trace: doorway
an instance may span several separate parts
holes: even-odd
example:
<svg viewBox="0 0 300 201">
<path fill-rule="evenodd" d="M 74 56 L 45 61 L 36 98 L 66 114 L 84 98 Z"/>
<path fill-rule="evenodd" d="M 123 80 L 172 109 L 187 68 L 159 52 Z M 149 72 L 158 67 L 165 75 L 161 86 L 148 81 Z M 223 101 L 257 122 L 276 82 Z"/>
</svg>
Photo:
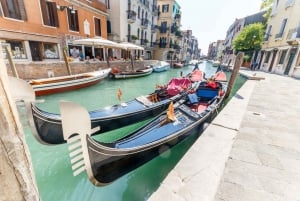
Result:
<svg viewBox="0 0 300 201">
<path fill-rule="evenodd" d="M 40 49 L 41 51 L 41 43 L 34 41 L 29 41 L 30 50 L 31 52 L 33 62 L 34 61 L 42 61 L 42 55 Z"/>
<path fill-rule="evenodd" d="M 293 48 L 290 53 L 290 54 L 287 65 L 284 72 L 284 75 L 288 75 L 290 70 L 295 56 L 297 49 L 298 48 Z"/>
<path fill-rule="evenodd" d="M 272 58 L 268 71 L 271 72 L 273 67 L 275 58 L 277 54 L 277 50 L 274 50 L 273 53 Z"/>
</svg>

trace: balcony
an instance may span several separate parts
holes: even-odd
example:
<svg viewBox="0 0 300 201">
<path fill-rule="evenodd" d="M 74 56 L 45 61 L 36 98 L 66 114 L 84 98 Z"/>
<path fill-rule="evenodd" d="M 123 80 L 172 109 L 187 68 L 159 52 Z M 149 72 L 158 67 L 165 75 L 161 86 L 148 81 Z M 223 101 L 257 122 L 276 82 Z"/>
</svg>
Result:
<svg viewBox="0 0 300 201">
<path fill-rule="evenodd" d="M 275 35 L 275 39 L 281 39 L 283 35 L 283 32 L 279 33 L 278 33 Z"/>
<path fill-rule="evenodd" d="M 137 16 L 136 12 L 132 10 L 128 10 L 127 13 L 127 17 L 128 23 L 134 23 L 136 20 L 136 16 Z"/>
<path fill-rule="evenodd" d="M 151 32 L 154 33 L 156 32 L 157 25 L 151 25 Z"/>
<path fill-rule="evenodd" d="M 179 27 L 175 24 L 174 23 L 171 27 L 171 33 L 174 33 L 178 31 Z"/>
<path fill-rule="evenodd" d="M 289 30 L 286 41 L 289 45 L 297 45 L 299 44 L 300 34 L 300 27 L 296 27 L 298 28 L 291 29 Z"/>
<path fill-rule="evenodd" d="M 177 13 L 175 16 L 175 20 L 180 20 L 181 18 L 181 14 Z"/>
<path fill-rule="evenodd" d="M 168 27 L 162 26 L 159 28 L 161 34 L 162 33 L 167 33 L 168 32 L 170 28 Z"/>
<path fill-rule="evenodd" d="M 152 12 L 153 16 L 158 16 L 159 12 L 158 7 L 155 5 L 153 5 L 152 8 Z"/>
<path fill-rule="evenodd" d="M 141 28 L 143 29 L 147 29 L 149 24 L 150 24 L 148 19 L 142 19 L 141 22 Z"/>
</svg>

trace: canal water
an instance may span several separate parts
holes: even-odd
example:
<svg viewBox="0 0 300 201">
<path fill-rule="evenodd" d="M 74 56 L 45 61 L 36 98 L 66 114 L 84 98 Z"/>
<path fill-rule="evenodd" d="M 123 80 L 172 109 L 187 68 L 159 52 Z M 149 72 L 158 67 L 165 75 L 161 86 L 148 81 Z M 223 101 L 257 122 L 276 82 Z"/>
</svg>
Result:
<svg viewBox="0 0 300 201">
<path fill-rule="evenodd" d="M 197 133 L 193 134 L 171 149 L 147 163 L 143 166 L 127 174 L 109 185 L 102 187 L 96 187 L 90 183 L 85 172 L 75 177 L 72 173 L 67 144 L 51 146 L 40 144 L 33 136 L 29 128 L 25 128 L 26 140 L 30 151 L 37 183 L 40 195 L 42 201 L 138 201 L 147 200 L 152 193 L 157 189 L 162 181 L 181 158 L 198 137 Z M 189 74 L 195 66 L 187 66 L 180 69 L 171 69 L 167 72 L 153 73 L 148 76 L 139 78 L 122 80 L 112 80 L 108 78 L 94 86 L 79 90 L 46 96 L 38 97 L 38 99 L 43 99 L 44 103 L 39 103 L 39 107 L 50 112 L 59 112 L 58 104 L 60 100 L 72 101 L 84 106 L 87 110 L 91 110 L 120 103 L 117 97 L 117 92 L 120 87 L 122 94 L 122 101 L 127 101 L 141 95 L 145 95 L 151 92 L 155 89 L 156 84 L 166 84 L 171 78 Z M 147 122 L 146 121 L 102 134 L 97 136 L 97 140 L 106 141 L 104 142 L 112 141 Z M 199 65 L 199 68 L 205 72 L 207 78 L 215 73 L 216 68 L 212 67 L 211 63 L 205 62 Z M 232 94 L 245 82 L 245 78 L 239 77 L 236 82 Z M 228 79 L 230 78 L 230 74 L 228 74 Z"/>
</svg>

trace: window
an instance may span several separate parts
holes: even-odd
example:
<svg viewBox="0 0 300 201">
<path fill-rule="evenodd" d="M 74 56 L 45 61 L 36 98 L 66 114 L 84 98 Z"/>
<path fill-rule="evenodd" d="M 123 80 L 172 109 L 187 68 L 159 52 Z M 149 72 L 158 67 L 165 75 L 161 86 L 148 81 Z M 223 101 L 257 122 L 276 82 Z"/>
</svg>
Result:
<svg viewBox="0 0 300 201">
<path fill-rule="evenodd" d="M 141 10 L 139 6 L 138 8 L 138 19 L 140 19 L 140 10 Z"/>
<path fill-rule="evenodd" d="M 287 50 L 283 50 L 281 53 L 280 59 L 278 64 L 283 64 L 287 53 Z"/>
<path fill-rule="evenodd" d="M 128 36 L 128 40 L 130 43 L 131 39 L 131 25 L 129 23 L 127 28 Z"/>
<path fill-rule="evenodd" d="M 69 28 L 70 30 L 79 32 L 78 14 L 77 10 L 75 10 L 68 8 L 67 11 L 68 16 Z"/>
<path fill-rule="evenodd" d="M 44 58 L 47 59 L 58 59 L 58 51 L 57 44 L 45 43 L 44 44 Z"/>
<path fill-rule="evenodd" d="M 109 9 L 110 9 L 110 0 L 105 0 L 106 8 Z"/>
<path fill-rule="evenodd" d="M 264 41 L 268 41 L 269 38 L 271 34 L 272 26 L 273 25 L 269 25 L 268 30 L 267 28 L 268 31 L 266 33 L 264 37 Z"/>
<path fill-rule="evenodd" d="M 27 57 L 25 50 L 23 41 L 11 40 L 7 40 L 3 42 L 2 45 L 3 53 L 2 51 L 3 57 L 3 58 L 8 59 L 5 49 L 5 46 L 8 46 L 8 48 L 11 52 L 13 59 L 26 59 Z"/>
<path fill-rule="evenodd" d="M 282 38 L 282 36 L 284 32 L 285 27 L 287 22 L 287 18 L 283 19 L 280 30 L 278 34 L 276 34 L 276 38 Z"/>
<path fill-rule="evenodd" d="M 169 12 L 169 5 L 168 4 L 166 5 L 162 5 L 162 12 Z"/>
<path fill-rule="evenodd" d="M 59 25 L 57 11 L 56 3 L 55 2 L 51 2 L 44 0 L 40 0 L 41 7 L 43 20 L 44 24 L 49 26 L 58 27 Z"/>
<path fill-rule="evenodd" d="M 160 31 L 162 33 L 166 33 L 167 31 L 167 21 L 163 21 L 165 22 L 161 22 L 161 26 Z"/>
<path fill-rule="evenodd" d="M 111 25 L 110 21 L 107 21 L 107 33 L 111 33 Z"/>
<path fill-rule="evenodd" d="M 22 20 L 27 20 L 27 19 L 24 2 L 23 0 L 0 0 L 2 7 L 3 13 L 5 17 L 17 19 Z"/>
<path fill-rule="evenodd" d="M 95 28 L 95 35 L 97 36 L 101 36 L 101 20 L 97 18 L 94 18 Z"/>
</svg>

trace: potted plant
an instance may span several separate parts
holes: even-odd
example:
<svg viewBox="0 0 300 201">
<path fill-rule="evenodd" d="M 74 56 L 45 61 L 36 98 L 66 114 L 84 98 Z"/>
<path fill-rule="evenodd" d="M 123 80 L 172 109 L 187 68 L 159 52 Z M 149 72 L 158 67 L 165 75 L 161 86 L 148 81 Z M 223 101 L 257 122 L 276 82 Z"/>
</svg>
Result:
<svg viewBox="0 0 300 201">
<path fill-rule="evenodd" d="M 135 35 L 131 35 L 131 39 L 135 41 L 136 40 L 139 38 Z"/>
<path fill-rule="evenodd" d="M 249 55 L 244 55 L 243 62 L 242 66 L 245 67 L 250 67 L 250 59 L 251 59 Z"/>
</svg>

